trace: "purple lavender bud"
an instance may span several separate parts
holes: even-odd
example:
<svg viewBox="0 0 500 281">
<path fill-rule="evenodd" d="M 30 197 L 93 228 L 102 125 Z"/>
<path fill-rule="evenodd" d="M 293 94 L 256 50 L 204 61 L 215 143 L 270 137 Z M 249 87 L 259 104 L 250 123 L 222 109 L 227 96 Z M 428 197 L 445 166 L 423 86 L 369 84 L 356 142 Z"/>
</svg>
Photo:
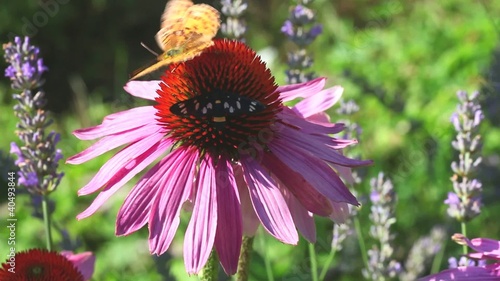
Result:
<svg viewBox="0 0 500 281">
<path fill-rule="evenodd" d="M 292 22 L 290 20 L 286 20 L 283 25 L 281 29 L 281 32 L 288 36 L 288 37 L 292 37 L 294 35 Z"/>
<path fill-rule="evenodd" d="M 292 42 L 297 46 L 297 50 L 292 51 L 288 53 L 288 61 L 289 69 L 285 70 L 286 76 L 286 83 L 288 84 L 304 82 L 314 79 L 315 75 L 314 72 L 307 73 L 306 69 L 311 67 L 313 61 L 311 57 L 307 54 L 306 49 L 322 32 L 322 26 L 319 24 L 314 24 L 315 18 L 314 12 L 309 8 L 305 6 L 313 1 L 302 1 L 302 4 L 300 4 L 291 8 L 289 16 L 281 28 L 281 32 Z"/>
<path fill-rule="evenodd" d="M 296 25 L 303 26 L 311 23 L 314 22 L 315 18 L 314 12 L 310 9 L 301 5 L 298 5 L 294 8 L 293 8 L 290 14 L 290 20 Z"/>
<path fill-rule="evenodd" d="M 313 26 L 309 32 L 309 37 L 311 40 L 312 41 L 318 36 L 322 33 L 323 29 L 322 25 L 321 24 L 317 24 Z"/>
<path fill-rule="evenodd" d="M 18 102 L 14 107 L 15 116 L 19 118 L 17 134 L 23 144 L 19 146 L 15 143 L 11 143 L 11 153 L 17 156 L 15 163 L 19 168 L 19 184 L 24 186 L 32 194 L 42 195 L 53 191 L 59 183 L 63 174 L 57 172 L 58 163 L 63 157 L 61 151 L 55 147 L 60 138 L 59 134 L 53 132 L 46 134 L 45 130 L 52 122 L 47 113 L 43 108 L 47 102 L 43 90 L 36 90 L 41 87 L 44 82 L 41 76 L 48 69 L 43 65 L 43 61 L 39 56 L 39 49 L 31 45 L 27 37 L 23 40 L 17 36 L 12 43 L 3 44 L 4 56 L 9 65 L 5 71 L 6 75 L 11 81 L 12 88 L 22 92 L 13 94 L 13 98 Z"/>
<path fill-rule="evenodd" d="M 460 91 L 456 93 L 460 102 L 455 113 L 451 117 L 451 121 L 457 133 L 457 137 L 452 143 L 452 147 L 459 152 L 459 161 L 453 161 L 451 167 L 454 174 L 452 178 L 453 189 L 454 193 L 448 195 L 448 199 L 443 201 L 450 206 L 447 211 L 450 216 L 461 222 L 468 221 L 480 214 L 482 203 L 481 197 L 482 191 L 482 185 L 480 181 L 473 178 L 482 160 L 480 152 L 482 146 L 481 137 L 478 133 L 480 123 L 484 116 L 478 101 L 479 92 L 475 92 L 469 95 L 464 91 Z"/>
<path fill-rule="evenodd" d="M 39 182 L 38 179 L 36 172 L 30 172 L 26 173 L 20 172 L 18 173 L 19 179 L 19 184 L 24 186 L 28 188 L 33 188 L 37 186 Z"/>
</svg>

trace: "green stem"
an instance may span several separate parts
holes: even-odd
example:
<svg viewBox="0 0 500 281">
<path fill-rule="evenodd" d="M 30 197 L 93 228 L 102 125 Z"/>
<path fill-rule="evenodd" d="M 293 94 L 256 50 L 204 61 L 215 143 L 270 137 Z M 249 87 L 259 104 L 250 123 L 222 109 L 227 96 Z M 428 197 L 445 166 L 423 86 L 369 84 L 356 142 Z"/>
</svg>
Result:
<svg viewBox="0 0 500 281">
<path fill-rule="evenodd" d="M 213 249 L 200 275 L 200 280 L 203 281 L 215 281 L 217 280 L 218 270 L 218 259 L 217 255 Z"/>
<path fill-rule="evenodd" d="M 440 250 L 434 258 L 432 263 L 431 270 L 431 274 L 436 273 L 438 272 L 444 256 L 446 245 L 448 241 L 449 240 L 445 239 L 442 245 Z"/>
<path fill-rule="evenodd" d="M 236 281 L 246 281 L 248 280 L 248 276 L 250 263 L 251 254 L 253 249 L 253 245 L 254 237 L 243 236 L 243 238 L 240 255 L 238 263 L 238 268 L 236 276 Z"/>
<path fill-rule="evenodd" d="M 263 231 L 261 229 L 260 232 L 260 238 L 259 238 L 261 246 L 263 252 L 263 256 L 267 275 L 268 279 L 268 281 L 274 281 L 274 279 L 272 271 L 271 263 L 267 254 L 267 248 L 265 244 L 265 236 Z"/>
<path fill-rule="evenodd" d="M 366 248 L 361 231 L 360 223 L 358 218 L 354 216 L 353 220 L 355 228 L 357 235 L 361 253 L 362 258 L 365 265 L 365 268 L 368 268 L 369 264 L 368 265 L 368 260 Z"/>
<path fill-rule="evenodd" d="M 48 195 L 42 195 L 42 210 L 43 214 L 45 231 L 46 237 L 46 245 L 48 250 L 52 252 L 52 241 L 51 222 L 50 213 L 48 203 Z"/>
<path fill-rule="evenodd" d="M 466 224 L 465 222 L 461 222 L 461 231 L 464 236 L 467 237 L 467 229 Z M 465 256 L 468 252 L 468 247 L 467 245 L 463 245 L 463 253 Z"/>
<path fill-rule="evenodd" d="M 336 250 L 332 248 L 320 274 L 319 279 L 321 281 L 323 281 L 327 273 L 330 266 L 333 261 L 336 254 Z"/>
<path fill-rule="evenodd" d="M 317 263 L 317 259 L 315 251 L 314 244 L 310 243 L 308 243 L 308 245 L 310 260 L 311 271 L 312 279 L 314 281 L 318 281 L 318 274 Z"/>
</svg>

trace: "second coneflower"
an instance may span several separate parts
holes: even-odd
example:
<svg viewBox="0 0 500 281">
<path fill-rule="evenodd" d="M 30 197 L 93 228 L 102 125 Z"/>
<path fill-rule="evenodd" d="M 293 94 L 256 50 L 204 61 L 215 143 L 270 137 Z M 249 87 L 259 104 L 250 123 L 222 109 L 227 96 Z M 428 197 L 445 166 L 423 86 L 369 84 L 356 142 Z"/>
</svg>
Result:
<svg viewBox="0 0 500 281">
<path fill-rule="evenodd" d="M 119 146 L 127 145 L 105 164 L 91 181 L 79 191 L 80 196 L 100 191 L 91 206 L 79 215 L 79 219 L 90 216 L 113 194 L 134 176 L 158 158 L 159 162 L 146 172 L 130 192 L 117 216 L 116 235 L 127 235 L 149 224 L 149 245 L 151 253 L 160 255 L 168 249 L 178 228 L 181 208 L 187 203 L 192 207 L 192 215 L 184 238 L 184 261 L 188 273 L 198 273 L 206 262 L 214 246 L 226 274 L 236 273 L 243 232 L 251 234 L 259 222 L 272 236 L 285 243 L 294 244 L 298 242 L 297 228 L 310 242 L 315 240 L 313 214 L 343 220 L 348 204 L 359 204 L 336 173 L 349 172 L 348 168 L 371 163 L 344 157 L 338 150 L 356 142 L 336 139 L 329 135 L 342 131 L 343 125 L 329 123 L 322 112 L 335 103 L 343 89 L 339 87 L 323 90 L 325 79 L 317 79 L 307 83 L 278 87 L 270 72 L 254 51 L 242 43 L 234 41 L 218 40 L 200 56 L 184 63 L 172 65 L 161 81 L 130 81 L 124 89 L 134 96 L 156 101 L 156 106 L 145 106 L 109 115 L 101 125 L 76 131 L 74 135 L 83 140 L 102 138 L 96 143 L 67 161 L 73 164 L 80 164 Z M 283 102 L 298 97 L 305 98 L 292 108 L 284 106 Z"/>
</svg>

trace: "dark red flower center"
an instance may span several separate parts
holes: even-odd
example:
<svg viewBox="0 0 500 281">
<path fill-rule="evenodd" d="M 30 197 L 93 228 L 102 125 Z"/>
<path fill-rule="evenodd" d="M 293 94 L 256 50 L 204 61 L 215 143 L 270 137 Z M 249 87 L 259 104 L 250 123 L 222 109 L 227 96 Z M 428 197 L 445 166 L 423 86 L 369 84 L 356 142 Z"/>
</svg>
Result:
<svg viewBox="0 0 500 281">
<path fill-rule="evenodd" d="M 38 249 L 33 249 L 27 251 L 16 253 L 14 258 L 10 258 L 4 263 L 0 269 L 0 281 L 54 281 L 83 281 L 84 277 L 68 259 L 56 252 L 50 252 L 46 250 Z"/>
<path fill-rule="evenodd" d="M 269 129 L 281 107 L 281 103 L 274 79 L 269 70 L 256 54 L 244 44 L 238 41 L 216 40 L 213 46 L 209 48 L 199 56 L 184 63 L 171 65 L 162 78 L 161 89 L 157 91 L 160 96 L 155 100 L 159 103 L 155 107 L 158 111 L 159 122 L 169 131 L 169 136 L 175 139 L 181 145 L 195 146 L 204 153 L 210 153 L 214 155 L 224 155 L 232 159 L 238 159 L 239 152 L 242 146 L 257 141 L 260 133 Z"/>
</svg>

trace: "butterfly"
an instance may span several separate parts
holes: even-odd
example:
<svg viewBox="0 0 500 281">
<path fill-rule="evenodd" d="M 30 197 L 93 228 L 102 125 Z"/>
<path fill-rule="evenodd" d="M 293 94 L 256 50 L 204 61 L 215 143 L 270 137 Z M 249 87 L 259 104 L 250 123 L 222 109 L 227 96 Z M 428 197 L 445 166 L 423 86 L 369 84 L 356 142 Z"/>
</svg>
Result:
<svg viewBox="0 0 500 281">
<path fill-rule="evenodd" d="M 260 112 L 266 108 L 262 103 L 256 100 L 243 96 L 231 94 L 232 95 L 221 95 L 218 97 L 205 95 L 196 97 L 183 101 L 178 102 L 170 107 L 170 111 L 174 114 L 181 117 L 194 116 L 199 118 L 205 116 L 210 117 L 213 122 L 218 123 L 226 122 L 228 116 L 239 116 L 245 114 L 251 114 Z"/>
<path fill-rule="evenodd" d="M 161 28 L 155 37 L 157 43 L 163 51 L 152 64 L 134 71 L 131 76 L 131 80 L 135 79 L 169 64 L 186 61 L 199 55 L 207 48 L 214 44 L 212 40 L 217 33 L 220 26 L 220 14 L 216 9 L 206 4 L 194 4 L 189 0 L 170 0 L 167 4 L 161 19 Z"/>
</svg>

